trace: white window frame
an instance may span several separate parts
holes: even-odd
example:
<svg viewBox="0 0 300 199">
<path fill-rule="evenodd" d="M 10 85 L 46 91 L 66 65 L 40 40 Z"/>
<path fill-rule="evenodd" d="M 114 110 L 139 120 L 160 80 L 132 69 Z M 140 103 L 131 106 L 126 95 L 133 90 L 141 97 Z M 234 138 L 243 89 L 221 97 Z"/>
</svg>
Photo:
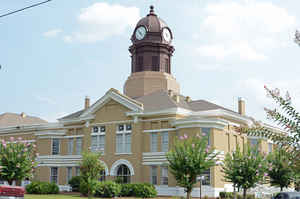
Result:
<svg viewBox="0 0 300 199">
<path fill-rule="evenodd" d="M 160 185 L 167 186 L 168 186 L 169 181 L 168 174 L 168 167 L 166 166 L 161 166 L 160 168 L 161 172 L 160 181 Z M 166 176 L 163 176 L 163 172 L 164 168 L 167 172 L 166 171 Z M 164 182 L 166 182 L 165 179 L 167 179 L 167 183 Z"/>
<path fill-rule="evenodd" d="M 78 176 L 80 175 L 80 167 L 76 166 L 78 167 L 75 167 L 75 175 Z"/>
<path fill-rule="evenodd" d="M 154 165 L 152 166 L 150 166 L 150 183 L 154 185 L 157 185 L 158 183 L 158 166 Z M 155 178 L 156 182 L 155 184 L 153 180 L 153 179 Z"/>
<path fill-rule="evenodd" d="M 150 146 L 151 152 L 158 152 L 158 134 L 157 132 L 153 132 L 151 133 L 150 134 L 151 138 L 150 139 Z M 157 147 L 154 147 L 155 146 Z"/>
<path fill-rule="evenodd" d="M 268 146 L 268 153 L 272 153 L 273 151 L 273 143 L 270 143 L 269 141 Z"/>
<path fill-rule="evenodd" d="M 201 174 L 201 176 L 205 176 L 205 178 L 206 178 L 204 182 L 208 182 L 207 183 L 203 183 L 203 179 L 202 181 L 202 185 L 206 186 L 210 186 L 211 184 L 211 171 L 210 167 L 207 171 L 209 170 L 209 174 L 208 172 L 203 174 Z"/>
<path fill-rule="evenodd" d="M 68 155 L 72 155 L 74 150 L 74 138 L 68 138 Z"/>
<path fill-rule="evenodd" d="M 67 183 L 65 184 L 69 184 L 69 182 L 73 176 L 72 177 L 72 167 L 67 167 Z M 70 172 L 71 170 L 71 173 L 68 172 Z"/>
<path fill-rule="evenodd" d="M 100 151 L 103 155 L 104 154 L 106 142 L 106 127 L 104 126 L 94 126 L 92 129 L 91 138 L 91 140 L 93 136 L 96 136 L 96 149 L 93 149 L 92 144 L 91 146 L 91 150 L 95 152 L 98 151 L 96 152 Z M 103 148 L 99 147 L 101 146 L 100 143 L 100 139 L 101 141 L 100 137 L 103 137 L 104 141 L 104 146 Z"/>
<path fill-rule="evenodd" d="M 169 133 L 167 132 L 162 132 L 161 135 L 161 151 L 164 152 L 168 152 L 169 150 Z M 164 143 L 164 135 L 166 135 L 167 139 L 166 143 L 165 141 Z"/>
<path fill-rule="evenodd" d="M 75 154 L 77 155 L 81 155 L 83 146 L 83 138 L 81 137 L 77 137 L 76 140 L 76 149 Z M 78 140 L 81 140 L 81 144 L 80 149 L 79 151 L 78 144 Z"/>
<path fill-rule="evenodd" d="M 51 145 L 51 155 L 59 155 L 60 153 L 60 139 L 58 138 L 52 138 Z M 54 140 L 58 140 L 58 150 L 57 154 L 54 154 L 53 148 Z"/>
<path fill-rule="evenodd" d="M 57 169 L 57 173 L 56 180 L 55 184 L 58 184 L 59 180 L 59 167 L 50 167 L 50 183 L 54 182 L 52 180 L 52 169 L 56 168 Z"/>
<path fill-rule="evenodd" d="M 119 154 L 131 154 L 132 138 L 132 125 L 131 123 L 127 123 L 127 124 L 119 124 L 117 125 L 116 138 L 116 149 L 115 147 L 116 152 L 114 153 Z M 126 151 L 126 135 L 130 136 L 130 144 L 129 151 Z M 120 144 L 117 143 L 118 135 L 122 135 L 121 142 Z M 121 126 L 123 125 L 123 130 L 119 131 L 119 126 Z M 127 130 L 127 125 L 130 125 L 130 130 Z M 120 147 L 122 148 L 117 148 Z M 118 150 L 119 149 L 121 150 Z"/>
</svg>

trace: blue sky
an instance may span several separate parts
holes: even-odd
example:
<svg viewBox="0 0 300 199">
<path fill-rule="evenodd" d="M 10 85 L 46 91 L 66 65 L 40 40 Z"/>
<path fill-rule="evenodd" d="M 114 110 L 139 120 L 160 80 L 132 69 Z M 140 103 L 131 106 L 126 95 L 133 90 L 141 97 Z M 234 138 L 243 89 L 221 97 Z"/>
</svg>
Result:
<svg viewBox="0 0 300 199">
<path fill-rule="evenodd" d="M 1 40 L 0 53 L 0 83 L 1 93 L 0 114 L 6 112 L 25 113 L 38 116 L 52 122 L 57 118 L 81 109 L 86 95 L 90 96 L 92 103 L 101 98 L 110 87 L 123 91 L 123 85 L 130 73 L 130 59 L 128 49 L 133 29 L 138 20 L 149 12 L 149 5 L 153 4 L 158 15 L 167 22 L 173 33 L 175 51 L 172 61 L 173 74 L 181 86 L 181 94 L 189 96 L 194 100 L 205 99 L 226 107 L 237 110 L 237 97 L 245 97 L 247 114 L 265 122 L 264 106 L 272 106 L 271 100 L 266 97 L 263 86 L 277 87 L 284 91 L 289 90 L 295 106 L 300 110 L 300 89 L 299 68 L 300 48 L 293 41 L 293 33 L 300 28 L 300 14 L 297 9 L 300 5 L 299 0 L 288 0 L 284 1 L 274 0 L 191 0 L 187 1 L 171 0 L 112 0 L 108 1 L 94 0 L 53 0 L 47 4 L 9 16 L 0 18 L 0 36 Z M 0 4 L 0 14 L 39 2 L 35 0 L 12 1 L 2 0 Z"/>
</svg>

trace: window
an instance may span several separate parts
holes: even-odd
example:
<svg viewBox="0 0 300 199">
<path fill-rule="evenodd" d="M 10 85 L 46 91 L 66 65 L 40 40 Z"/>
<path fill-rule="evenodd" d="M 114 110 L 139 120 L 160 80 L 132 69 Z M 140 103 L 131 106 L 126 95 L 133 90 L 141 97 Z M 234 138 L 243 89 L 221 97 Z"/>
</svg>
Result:
<svg viewBox="0 0 300 199">
<path fill-rule="evenodd" d="M 158 56 L 152 56 L 152 71 L 159 71 L 159 61 Z"/>
<path fill-rule="evenodd" d="M 57 185 L 58 181 L 58 167 L 51 167 L 50 176 L 50 182 L 52 183 L 56 183 Z"/>
<path fill-rule="evenodd" d="M 75 175 L 78 176 L 80 175 L 80 167 L 76 167 L 75 170 Z"/>
<path fill-rule="evenodd" d="M 169 143 L 168 132 L 162 132 L 161 135 L 161 142 L 162 142 L 161 146 L 162 152 L 168 152 L 169 148 Z"/>
<path fill-rule="evenodd" d="M 57 138 L 53 138 L 52 141 L 52 155 L 58 155 L 59 153 L 59 149 L 60 151 L 59 147 L 60 149 L 60 140 Z"/>
<path fill-rule="evenodd" d="M 268 153 L 271 153 L 272 151 L 272 147 L 273 149 L 272 143 L 268 143 Z"/>
<path fill-rule="evenodd" d="M 81 155 L 82 147 L 82 138 L 77 138 L 76 141 L 76 155 Z"/>
<path fill-rule="evenodd" d="M 237 149 L 238 145 L 238 140 L 237 135 L 234 135 L 235 143 L 235 151 Z"/>
<path fill-rule="evenodd" d="M 162 167 L 161 168 L 161 185 L 168 185 L 168 167 L 164 167 L 166 166 Z"/>
<path fill-rule="evenodd" d="M 167 57 L 165 60 L 165 71 L 166 73 L 170 73 L 170 67 L 169 60 Z"/>
<path fill-rule="evenodd" d="M 138 56 L 137 65 L 137 72 L 143 71 L 143 56 Z"/>
<path fill-rule="evenodd" d="M 105 181 L 106 177 L 105 169 L 104 171 L 103 169 L 100 173 L 100 176 L 99 181 Z"/>
<path fill-rule="evenodd" d="M 209 169 L 205 171 L 200 175 L 203 176 L 204 176 L 204 180 L 202 180 L 202 185 L 210 185 L 210 169 Z"/>
<path fill-rule="evenodd" d="M 122 164 L 118 167 L 117 172 L 117 180 L 121 182 L 122 183 L 130 183 L 130 177 L 131 177 L 129 168 L 126 165 Z"/>
<path fill-rule="evenodd" d="M 151 152 L 157 152 L 158 150 L 158 134 L 156 133 L 151 133 Z"/>
<path fill-rule="evenodd" d="M 151 171 L 151 179 L 150 180 L 151 184 L 156 185 L 157 185 L 157 166 L 152 166 L 150 167 Z"/>
<path fill-rule="evenodd" d="M 204 136 L 204 133 L 206 137 L 207 136 L 208 141 L 208 145 L 210 145 L 210 128 L 201 128 L 201 131 Z"/>
<path fill-rule="evenodd" d="M 116 133 L 116 153 L 130 153 L 131 151 L 131 128 L 132 130 L 131 124 L 122 124 L 118 125 L 118 131 Z"/>
<path fill-rule="evenodd" d="M 68 155 L 72 155 L 73 153 L 73 145 L 74 139 L 73 138 L 69 138 L 68 141 Z"/>
<path fill-rule="evenodd" d="M 106 130 L 105 126 L 101 126 L 99 127 L 94 127 L 93 130 L 91 141 L 91 151 L 95 152 L 97 151 L 101 151 L 103 153 L 105 149 L 105 130 Z"/>
<path fill-rule="evenodd" d="M 67 167 L 67 182 L 68 184 L 71 179 L 72 177 L 72 167 Z"/>
</svg>

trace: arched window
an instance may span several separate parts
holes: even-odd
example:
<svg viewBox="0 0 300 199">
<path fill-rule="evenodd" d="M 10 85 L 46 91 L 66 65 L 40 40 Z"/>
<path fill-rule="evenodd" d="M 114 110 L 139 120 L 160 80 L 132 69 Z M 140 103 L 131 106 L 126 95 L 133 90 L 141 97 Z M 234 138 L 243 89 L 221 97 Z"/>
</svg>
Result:
<svg viewBox="0 0 300 199">
<path fill-rule="evenodd" d="M 122 164 L 118 167 L 117 172 L 117 178 L 120 183 L 130 183 L 130 176 L 131 176 L 129 168 L 126 165 Z"/>
</svg>

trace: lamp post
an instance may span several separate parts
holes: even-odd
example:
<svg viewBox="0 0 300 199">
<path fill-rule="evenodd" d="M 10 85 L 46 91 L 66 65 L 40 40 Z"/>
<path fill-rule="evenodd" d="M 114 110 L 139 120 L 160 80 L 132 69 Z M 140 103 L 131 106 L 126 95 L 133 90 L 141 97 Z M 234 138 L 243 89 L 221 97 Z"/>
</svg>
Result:
<svg viewBox="0 0 300 199">
<path fill-rule="evenodd" d="M 202 182 L 205 178 L 205 176 L 198 176 L 197 179 L 198 182 L 199 180 L 200 184 L 200 199 L 201 199 L 202 193 L 202 189 L 201 191 L 202 187 Z"/>
</svg>

